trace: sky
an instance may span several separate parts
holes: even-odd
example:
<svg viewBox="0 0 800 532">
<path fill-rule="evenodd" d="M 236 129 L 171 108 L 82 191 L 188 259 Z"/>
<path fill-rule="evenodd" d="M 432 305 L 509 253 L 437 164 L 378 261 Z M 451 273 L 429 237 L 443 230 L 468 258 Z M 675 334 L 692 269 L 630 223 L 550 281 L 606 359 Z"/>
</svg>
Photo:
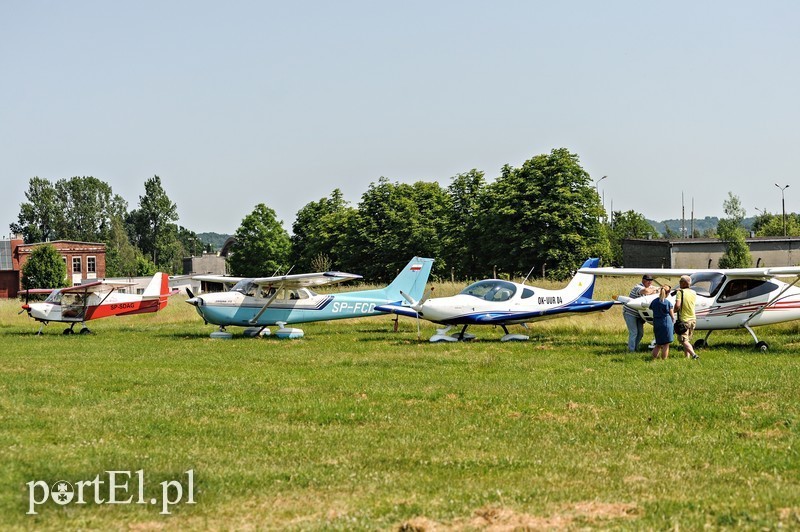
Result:
<svg viewBox="0 0 800 532">
<path fill-rule="evenodd" d="M 339 188 L 353 205 L 382 176 L 398 182 L 435 181 L 446 187 L 454 175 L 478 168 L 493 182 L 505 164 L 517 167 L 534 156 L 564 147 L 577 154 L 584 169 L 596 180 L 607 210 L 636 210 L 651 219 L 681 218 L 682 195 L 687 217 L 721 216 L 729 191 L 740 198 L 749 216 L 759 209 L 781 213 L 781 186 L 785 186 L 786 212 L 800 211 L 800 30 L 800 3 L 792 1 L 680 1 L 661 3 L 626 1 L 406 1 L 212 2 L 208 1 L 64 2 L 0 0 L 0 236 L 16 218 L 30 179 L 93 176 L 106 182 L 135 209 L 147 179 L 157 174 L 178 209 L 180 224 L 197 232 L 233 233 L 258 202 L 273 208 L 289 232 L 297 210 Z"/>
</svg>

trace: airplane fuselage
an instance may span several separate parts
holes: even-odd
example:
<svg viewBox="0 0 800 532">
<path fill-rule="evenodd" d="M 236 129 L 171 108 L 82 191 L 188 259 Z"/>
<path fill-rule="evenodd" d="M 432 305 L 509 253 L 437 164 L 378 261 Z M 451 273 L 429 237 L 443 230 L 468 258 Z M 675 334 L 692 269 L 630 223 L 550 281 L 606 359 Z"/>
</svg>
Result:
<svg viewBox="0 0 800 532">
<path fill-rule="evenodd" d="M 788 285 L 776 279 L 766 280 L 744 280 L 754 286 L 749 290 L 739 291 L 734 283 L 743 281 L 739 279 L 731 279 L 725 285 L 721 283 L 713 293 L 698 292 L 695 305 L 696 323 L 696 330 L 737 329 L 746 325 L 753 327 L 773 324 L 800 319 L 800 288 Z M 630 308 L 637 310 L 645 321 L 652 323 L 652 314 L 648 306 L 657 295 L 652 295 L 630 300 L 626 305 Z M 674 305 L 675 299 L 674 290 L 668 298 Z"/>
<path fill-rule="evenodd" d="M 447 325 L 473 325 L 487 324 L 506 325 L 526 323 L 568 316 L 569 315 L 608 309 L 614 302 L 593 302 L 575 297 L 565 300 L 563 291 L 554 291 L 535 289 L 522 285 L 517 285 L 518 289 L 515 295 L 506 301 L 488 301 L 472 295 L 460 294 L 449 297 L 432 299 L 423 303 L 420 309 L 420 316 L 432 322 Z"/>
<path fill-rule="evenodd" d="M 74 294 L 61 294 L 55 291 L 45 302 L 28 304 L 26 309 L 31 317 L 38 321 L 45 322 L 58 322 L 77 323 L 117 315 L 130 315 L 143 313 L 156 312 L 166 305 L 166 296 L 148 298 L 138 295 L 114 292 L 110 294 L 94 293 L 87 295 L 85 301 Z"/>
<path fill-rule="evenodd" d="M 374 309 L 377 305 L 388 303 L 388 300 L 337 294 L 333 295 L 315 294 L 299 299 L 283 299 L 273 301 L 266 310 L 261 311 L 269 299 L 244 295 L 238 292 L 206 293 L 195 298 L 199 301 L 194 305 L 198 313 L 206 322 L 221 326 L 263 327 L 284 323 L 299 323 L 371 316 L 385 314 Z"/>
</svg>

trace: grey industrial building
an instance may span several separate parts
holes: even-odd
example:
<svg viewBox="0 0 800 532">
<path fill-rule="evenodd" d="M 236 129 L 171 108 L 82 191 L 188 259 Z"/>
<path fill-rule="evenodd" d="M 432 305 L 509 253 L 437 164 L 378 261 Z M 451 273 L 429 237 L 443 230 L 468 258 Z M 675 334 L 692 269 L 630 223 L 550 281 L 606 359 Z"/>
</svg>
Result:
<svg viewBox="0 0 800 532">
<path fill-rule="evenodd" d="M 720 259 L 726 250 L 726 243 L 716 238 L 688 238 L 684 239 L 623 239 L 623 266 L 630 268 L 676 268 L 697 269 L 718 268 Z M 752 267 L 794 266 L 800 264 L 800 237 L 752 237 L 745 239 L 752 256 Z"/>
</svg>

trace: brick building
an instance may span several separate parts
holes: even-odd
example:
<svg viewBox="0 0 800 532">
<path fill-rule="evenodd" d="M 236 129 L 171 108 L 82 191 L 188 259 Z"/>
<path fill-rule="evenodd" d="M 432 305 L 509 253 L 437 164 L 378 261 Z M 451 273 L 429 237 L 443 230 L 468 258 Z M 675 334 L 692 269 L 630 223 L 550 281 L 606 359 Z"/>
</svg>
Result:
<svg viewBox="0 0 800 532">
<path fill-rule="evenodd" d="M 58 240 L 50 242 L 61 255 L 66 264 L 68 285 L 80 284 L 83 280 L 93 280 L 105 278 L 106 268 L 105 243 L 96 243 Z M 0 297 L 9 298 L 16 297 L 21 287 L 21 270 L 34 248 L 42 243 L 25 244 L 21 238 L 16 237 L 9 240 L 0 240 Z"/>
</svg>

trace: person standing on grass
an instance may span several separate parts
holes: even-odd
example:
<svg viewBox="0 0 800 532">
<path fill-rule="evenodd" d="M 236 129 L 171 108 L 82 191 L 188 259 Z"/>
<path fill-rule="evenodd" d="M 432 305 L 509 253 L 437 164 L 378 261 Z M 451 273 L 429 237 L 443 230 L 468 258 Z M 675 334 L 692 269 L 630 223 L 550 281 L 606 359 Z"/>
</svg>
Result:
<svg viewBox="0 0 800 532">
<path fill-rule="evenodd" d="M 680 288 L 676 294 L 675 309 L 677 313 L 677 319 L 686 323 L 686 331 L 679 335 L 679 342 L 683 347 L 687 358 L 695 359 L 699 359 L 692 346 L 691 341 L 696 324 L 695 304 L 696 300 L 696 292 L 690 288 L 691 279 L 687 274 L 680 277 Z"/>
<path fill-rule="evenodd" d="M 667 299 L 671 286 L 665 285 L 660 288 L 659 297 L 654 299 L 649 306 L 653 316 L 653 326 L 656 344 L 652 351 L 653 358 L 657 359 L 660 355 L 663 360 L 667 359 L 669 352 L 670 345 L 673 340 L 673 324 L 675 317 L 672 303 Z"/>
<path fill-rule="evenodd" d="M 628 342 L 628 352 L 635 352 L 641 342 L 644 335 L 644 321 L 641 317 L 638 311 L 629 308 L 626 306 L 623 307 L 623 316 L 629 333 Z M 653 278 L 651 275 L 644 275 L 641 282 L 633 287 L 628 296 L 633 299 L 656 293 L 657 289 L 652 286 Z"/>
</svg>

